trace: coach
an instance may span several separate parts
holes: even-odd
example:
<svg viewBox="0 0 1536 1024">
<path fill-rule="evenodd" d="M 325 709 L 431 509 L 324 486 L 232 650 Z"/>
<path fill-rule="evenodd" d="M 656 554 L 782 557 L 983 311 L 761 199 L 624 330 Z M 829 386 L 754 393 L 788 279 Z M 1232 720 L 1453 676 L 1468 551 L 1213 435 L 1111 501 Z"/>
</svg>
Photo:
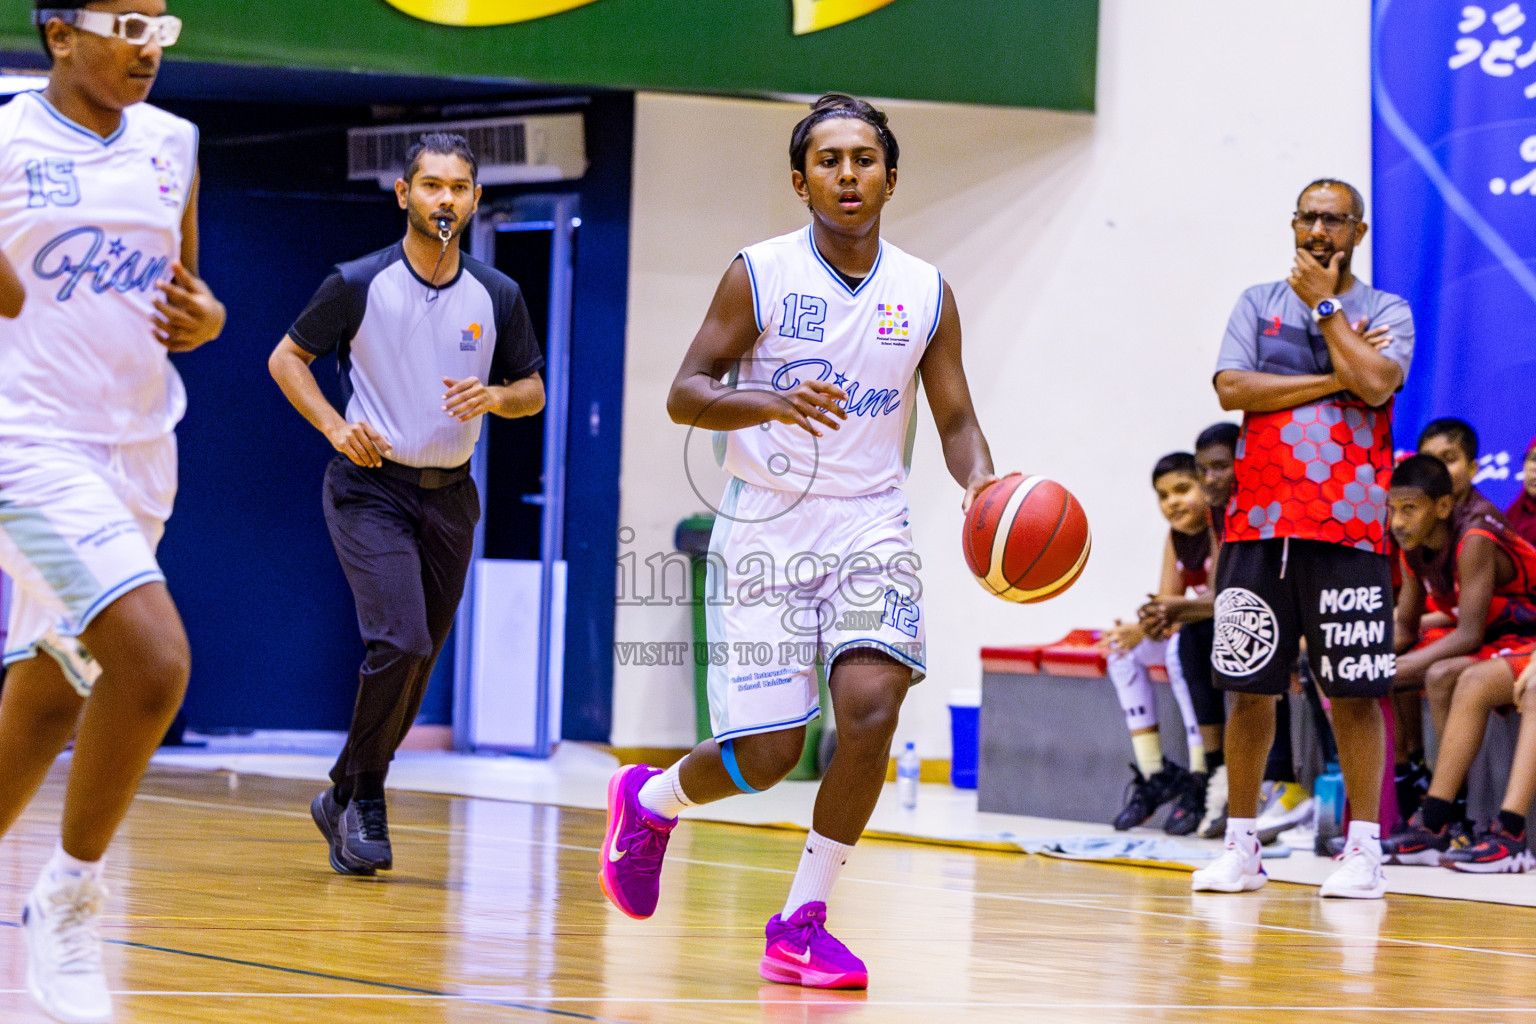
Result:
<svg viewBox="0 0 1536 1024">
<path fill-rule="evenodd" d="M 1379 899 L 1385 891 L 1378 819 L 1384 744 L 1379 698 L 1390 692 L 1394 673 L 1391 574 L 1385 534 L 1386 479 L 1392 467 L 1391 404 L 1409 369 L 1414 338 L 1410 309 L 1400 297 L 1372 288 L 1352 273 L 1352 255 L 1367 231 L 1362 196 L 1345 182 L 1323 178 L 1303 188 L 1293 215 L 1294 263 L 1289 278 L 1248 288 L 1231 314 L 1213 382 L 1223 408 L 1245 413 L 1216 584 L 1213 666 L 1216 685 L 1232 694 L 1225 737 L 1230 804 L 1225 850 L 1215 863 L 1194 873 L 1195 891 L 1247 892 L 1265 883 L 1254 822 L 1262 768 L 1274 734 L 1276 695 L 1286 692 L 1302 639 L 1317 683 L 1330 700 L 1342 771 L 1353 814 L 1342 862 L 1319 889 L 1323 897 Z M 1384 328 L 1379 345 L 1359 332 Z"/>
<path fill-rule="evenodd" d="M 518 284 L 459 250 L 459 240 L 478 206 L 477 162 L 463 136 L 427 133 L 407 154 L 404 177 L 394 183 L 398 201 L 408 218 L 403 241 L 335 268 L 268 360 L 270 372 L 289 400 L 340 454 L 327 466 L 322 493 L 326 523 L 354 597 L 366 652 L 347 741 L 330 774 L 334 785 L 313 800 L 312 815 L 330 845 L 330 864 L 339 873 L 369 875 L 393 865 L 383 787 L 390 762 L 411 725 L 461 599 L 481 508 L 468 465 L 486 412 L 509 418 L 533 415 L 543 409 L 542 356 Z M 340 364 L 346 418 L 329 405 L 310 370 L 312 359 L 335 352 Z"/>
</svg>

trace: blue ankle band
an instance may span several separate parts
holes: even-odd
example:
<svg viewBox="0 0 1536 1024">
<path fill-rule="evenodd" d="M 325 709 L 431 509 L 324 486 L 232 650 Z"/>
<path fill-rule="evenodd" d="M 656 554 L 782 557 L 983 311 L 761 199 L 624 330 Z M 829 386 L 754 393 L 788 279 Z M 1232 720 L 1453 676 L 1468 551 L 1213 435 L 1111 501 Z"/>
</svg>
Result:
<svg viewBox="0 0 1536 1024">
<path fill-rule="evenodd" d="M 734 740 L 727 740 L 719 744 L 723 763 L 734 784 L 744 793 L 753 794 L 762 792 L 747 783 L 740 771 L 734 751 Z"/>
</svg>

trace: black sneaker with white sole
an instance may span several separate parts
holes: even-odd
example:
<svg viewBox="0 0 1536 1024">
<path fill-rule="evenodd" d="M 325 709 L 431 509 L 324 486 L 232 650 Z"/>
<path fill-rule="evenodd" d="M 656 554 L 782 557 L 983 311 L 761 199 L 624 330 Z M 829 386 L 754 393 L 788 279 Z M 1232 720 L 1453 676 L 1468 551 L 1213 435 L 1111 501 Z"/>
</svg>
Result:
<svg viewBox="0 0 1536 1024">
<path fill-rule="evenodd" d="M 1528 849 L 1525 834 L 1511 835 L 1496 818 L 1486 830 L 1478 833 L 1473 840 L 1462 846 L 1454 845 L 1442 855 L 1442 866 L 1458 871 L 1474 873 L 1522 873 L 1536 869 L 1536 860 Z"/>
<path fill-rule="evenodd" d="M 345 810 L 335 803 L 334 788 L 329 788 L 313 798 L 311 812 L 313 820 L 328 843 L 330 864 L 336 872 L 347 875 L 372 875 L 376 869 L 365 862 L 348 857 L 343 849 L 341 821 Z"/>
<path fill-rule="evenodd" d="M 1450 825 L 1442 825 L 1437 831 L 1426 828 L 1422 809 L 1415 812 L 1402 830 L 1382 839 L 1381 844 L 1384 862 L 1389 864 L 1404 865 L 1439 866 L 1444 854 L 1450 849 L 1455 836 Z"/>
<path fill-rule="evenodd" d="M 370 871 L 392 869 L 392 851 L 388 827 L 385 799 L 371 799 L 353 798 L 342 812 L 340 822 L 342 857 L 345 863 L 366 865 Z"/>
</svg>

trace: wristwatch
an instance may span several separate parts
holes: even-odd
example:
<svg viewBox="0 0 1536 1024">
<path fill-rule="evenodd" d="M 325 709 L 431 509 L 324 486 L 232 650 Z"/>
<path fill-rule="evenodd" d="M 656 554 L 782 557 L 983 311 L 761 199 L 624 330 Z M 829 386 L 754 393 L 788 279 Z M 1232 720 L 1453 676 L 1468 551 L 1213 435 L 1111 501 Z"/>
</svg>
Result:
<svg viewBox="0 0 1536 1024">
<path fill-rule="evenodd" d="M 1325 318 L 1342 310 L 1342 304 L 1335 296 L 1321 300 L 1312 310 L 1311 315 L 1315 322 L 1320 322 Z"/>
</svg>

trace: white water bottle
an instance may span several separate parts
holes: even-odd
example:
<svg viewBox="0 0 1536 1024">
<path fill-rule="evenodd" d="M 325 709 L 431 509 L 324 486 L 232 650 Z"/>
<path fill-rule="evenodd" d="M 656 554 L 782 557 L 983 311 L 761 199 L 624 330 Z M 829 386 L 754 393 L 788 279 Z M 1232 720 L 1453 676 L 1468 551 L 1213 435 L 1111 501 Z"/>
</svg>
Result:
<svg viewBox="0 0 1536 1024">
<path fill-rule="evenodd" d="M 912 809 L 916 806 L 921 766 L 920 759 L 915 750 L 915 744 L 909 741 L 897 759 L 896 776 L 897 793 L 900 806 L 904 809 Z"/>
</svg>

